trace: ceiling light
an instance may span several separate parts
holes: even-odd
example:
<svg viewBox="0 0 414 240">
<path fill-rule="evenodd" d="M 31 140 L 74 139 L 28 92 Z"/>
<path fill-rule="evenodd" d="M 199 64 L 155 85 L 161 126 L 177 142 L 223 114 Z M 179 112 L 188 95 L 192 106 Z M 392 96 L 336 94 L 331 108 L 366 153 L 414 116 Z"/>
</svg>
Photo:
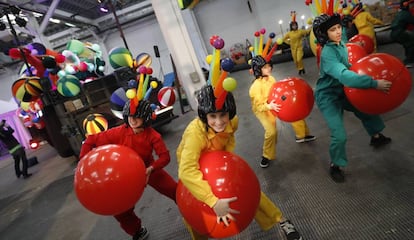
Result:
<svg viewBox="0 0 414 240">
<path fill-rule="evenodd" d="M 70 27 L 75 27 L 77 26 L 71 23 L 65 22 L 64 24 Z"/>
<path fill-rule="evenodd" d="M 51 18 L 50 17 L 49 21 L 57 24 L 61 22 L 59 19 Z"/>
<path fill-rule="evenodd" d="M 101 5 L 99 9 L 101 12 L 105 13 L 109 12 L 109 10 L 105 5 Z"/>
</svg>

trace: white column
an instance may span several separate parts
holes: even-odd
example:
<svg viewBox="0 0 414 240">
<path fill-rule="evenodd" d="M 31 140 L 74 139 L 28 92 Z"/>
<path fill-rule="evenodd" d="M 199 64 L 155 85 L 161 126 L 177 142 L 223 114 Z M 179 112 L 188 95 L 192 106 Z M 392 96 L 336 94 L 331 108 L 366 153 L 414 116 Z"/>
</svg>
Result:
<svg viewBox="0 0 414 240">
<path fill-rule="evenodd" d="M 196 53 L 195 42 L 191 40 L 196 36 L 194 31 L 190 35 L 186 22 L 191 21 L 192 18 L 186 17 L 185 22 L 182 13 L 178 6 L 177 0 L 152 0 L 152 5 L 166 43 L 174 61 L 176 68 L 178 78 L 186 93 L 187 98 L 193 110 L 197 109 L 197 103 L 194 94 L 194 92 L 202 87 L 206 82 L 202 72 L 198 56 L 203 55 L 201 52 Z M 197 50 L 200 51 L 200 42 L 204 42 L 200 39 L 196 45 L 198 46 Z M 193 22 L 188 23 L 193 27 L 198 25 Z M 201 50 L 201 51 L 205 51 L 205 47 Z"/>
</svg>

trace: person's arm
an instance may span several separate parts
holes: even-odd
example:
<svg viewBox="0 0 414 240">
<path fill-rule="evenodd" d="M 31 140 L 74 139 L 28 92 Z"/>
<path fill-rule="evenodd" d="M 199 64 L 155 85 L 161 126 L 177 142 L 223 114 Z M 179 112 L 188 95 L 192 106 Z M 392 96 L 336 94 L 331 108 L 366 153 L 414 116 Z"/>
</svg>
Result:
<svg viewBox="0 0 414 240">
<path fill-rule="evenodd" d="M 261 85 L 264 84 L 273 84 L 276 82 L 275 81 L 267 83 L 262 83 L 257 80 L 254 81 L 256 82 L 254 82 L 249 90 L 249 95 L 251 99 L 251 103 L 257 111 L 261 112 L 265 112 L 271 110 L 272 108 L 267 102 L 268 97 L 268 93 L 266 94 L 262 94 L 261 89 Z M 269 90 L 270 88 L 272 86 L 269 86 Z"/>
<path fill-rule="evenodd" d="M 337 56 L 336 52 L 330 48 L 325 48 L 322 53 L 321 60 L 321 66 L 323 65 L 324 72 L 334 78 L 339 80 L 342 84 L 348 87 L 361 88 L 377 88 L 377 81 L 373 80 L 370 76 L 357 74 L 356 72 L 349 70 L 347 66 L 343 64 Z"/>
<path fill-rule="evenodd" d="M 225 150 L 229 152 L 233 152 L 235 148 L 236 143 L 235 138 L 235 132 L 237 131 L 238 127 L 238 118 L 236 115 L 230 122 L 231 127 L 233 128 L 233 133 L 232 131 L 230 138 L 229 136 L 229 141 L 227 145 L 225 146 Z"/>
<path fill-rule="evenodd" d="M 290 40 L 289 42 L 290 36 L 290 32 L 287 32 L 283 38 L 282 39 L 284 43 L 289 44 L 290 44 Z"/>
<path fill-rule="evenodd" d="M 153 148 L 158 157 L 151 165 L 153 171 L 154 170 L 161 169 L 168 165 L 170 161 L 170 154 L 160 134 L 150 127 L 151 140 L 150 141 L 152 142 Z"/>
<path fill-rule="evenodd" d="M 383 21 L 379 19 L 374 17 L 369 13 L 367 15 L 367 21 L 373 24 L 374 25 L 382 25 L 384 24 Z"/>
<path fill-rule="evenodd" d="M 114 144 L 117 142 L 113 139 L 116 138 L 121 137 L 119 133 L 118 134 L 119 127 L 115 128 L 109 129 L 108 130 L 95 134 L 89 135 L 83 143 L 80 151 L 79 158 L 80 159 L 81 159 L 89 152 L 96 147 L 107 144 Z"/>
<path fill-rule="evenodd" d="M 213 193 L 210 186 L 207 181 L 203 180 L 203 175 L 200 169 L 199 160 L 201 153 L 207 146 L 206 133 L 201 130 L 197 129 L 195 126 L 190 124 L 185 131 L 181 142 L 179 147 L 181 150 L 180 154 L 177 151 L 177 158 L 179 159 L 178 170 L 178 177 L 184 185 L 191 193 L 195 198 L 212 208 L 216 203 L 218 199 Z"/>
</svg>

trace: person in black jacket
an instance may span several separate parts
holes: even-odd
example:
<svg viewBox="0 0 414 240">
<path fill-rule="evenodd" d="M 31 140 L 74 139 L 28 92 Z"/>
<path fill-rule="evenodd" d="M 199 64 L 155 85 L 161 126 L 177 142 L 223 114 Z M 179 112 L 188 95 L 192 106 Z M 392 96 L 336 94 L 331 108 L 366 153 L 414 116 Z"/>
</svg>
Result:
<svg viewBox="0 0 414 240">
<path fill-rule="evenodd" d="M 28 168 L 28 162 L 25 150 L 24 148 L 13 135 L 14 129 L 9 126 L 4 119 L 0 123 L 0 140 L 5 144 L 8 149 L 10 154 L 13 156 L 15 164 L 15 171 L 17 178 L 21 178 L 20 177 L 22 174 L 24 179 L 25 179 L 31 176 L 33 174 L 29 174 L 27 170 Z M 22 162 L 23 168 L 21 171 L 20 167 L 20 162 Z"/>
</svg>

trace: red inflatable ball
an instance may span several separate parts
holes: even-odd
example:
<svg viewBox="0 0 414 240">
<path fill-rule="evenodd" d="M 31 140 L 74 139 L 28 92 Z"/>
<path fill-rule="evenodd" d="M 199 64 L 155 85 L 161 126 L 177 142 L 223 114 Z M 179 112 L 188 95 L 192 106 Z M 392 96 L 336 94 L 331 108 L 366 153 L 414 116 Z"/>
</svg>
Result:
<svg viewBox="0 0 414 240">
<path fill-rule="evenodd" d="M 283 79 L 273 84 L 270 90 L 268 98 L 268 104 L 275 99 L 276 103 L 281 105 L 281 109 L 278 113 L 272 110 L 272 113 L 276 116 L 281 120 L 287 122 L 294 122 L 306 118 L 310 113 L 313 107 L 314 103 L 314 98 L 313 91 L 309 84 L 304 80 L 300 78 L 293 77 L 291 78 Z"/>
<path fill-rule="evenodd" d="M 367 54 L 370 54 L 374 52 L 375 48 L 374 44 L 374 40 L 370 37 L 366 35 L 360 34 L 358 34 L 349 39 L 350 44 L 351 43 L 355 43 L 361 45 L 365 50 Z"/>
<path fill-rule="evenodd" d="M 114 144 L 99 146 L 88 153 L 79 161 L 74 178 L 74 188 L 78 199 L 83 206 L 92 212 L 102 215 L 114 215 L 119 214 L 133 207 L 142 195 L 146 182 L 146 175 L 144 162 L 141 158 L 135 151 L 128 147 Z"/>
<path fill-rule="evenodd" d="M 403 103 L 410 93 L 412 82 L 410 73 L 400 60 L 391 55 L 383 53 L 378 53 L 374 54 L 371 54 L 357 61 L 350 69 L 360 74 L 367 74 L 376 80 L 380 79 L 384 79 L 392 82 L 391 90 L 387 93 L 371 88 L 367 89 L 344 87 L 345 93 L 350 102 L 360 111 L 369 114 L 382 114 L 394 109 Z"/>
<path fill-rule="evenodd" d="M 346 46 L 348 50 L 348 60 L 351 65 L 352 65 L 358 61 L 360 59 L 368 55 L 366 51 L 361 45 L 354 43 L 346 43 Z"/>
<path fill-rule="evenodd" d="M 243 231 L 252 221 L 256 213 L 259 204 L 261 192 L 259 182 L 255 174 L 248 164 L 240 157 L 232 153 L 224 151 L 213 151 L 202 154 L 199 161 L 200 169 L 203 173 L 203 179 L 209 183 L 215 196 L 219 198 L 228 198 L 236 196 L 238 199 L 230 204 L 231 208 L 238 210 L 241 214 L 233 214 L 237 221 L 231 221 L 227 227 L 222 223 L 218 224 L 216 215 L 213 209 L 195 198 L 188 190 L 181 181 L 178 182 L 177 193 L 177 204 L 182 215 L 188 224 L 200 234 L 207 235 L 212 238 L 226 238 L 237 234 Z"/>
</svg>

